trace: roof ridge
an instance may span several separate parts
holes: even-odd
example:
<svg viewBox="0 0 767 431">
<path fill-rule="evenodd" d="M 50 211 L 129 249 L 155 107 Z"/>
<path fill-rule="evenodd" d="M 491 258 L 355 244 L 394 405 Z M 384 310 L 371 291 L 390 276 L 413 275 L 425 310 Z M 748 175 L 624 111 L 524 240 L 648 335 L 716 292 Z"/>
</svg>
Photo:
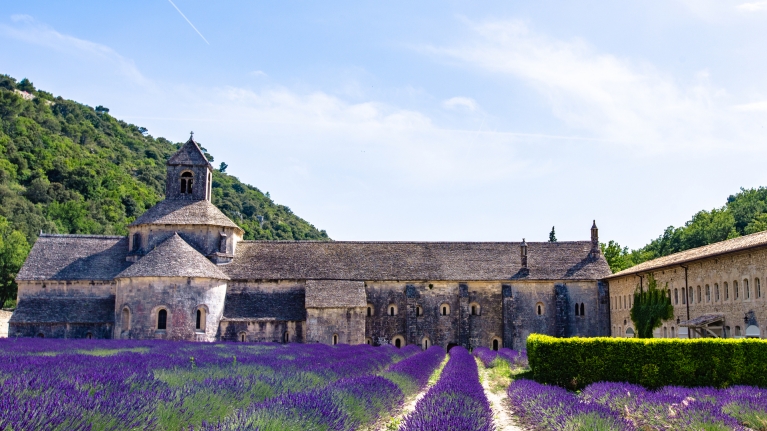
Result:
<svg viewBox="0 0 767 431">
<path fill-rule="evenodd" d="M 102 239 L 120 239 L 127 238 L 127 236 L 98 235 L 92 234 L 60 234 L 46 233 L 42 233 L 37 236 L 40 238 L 79 238 Z"/>
<path fill-rule="evenodd" d="M 243 240 L 238 243 L 277 243 L 281 244 L 296 243 L 316 243 L 339 244 L 522 244 L 522 241 L 363 241 L 338 241 L 334 240 L 330 241 L 312 240 Z M 544 241 L 539 241 L 527 242 L 527 244 L 550 244 L 554 245 L 561 244 L 577 244 L 586 243 L 590 244 L 591 240 L 583 240 L 579 241 L 558 241 L 554 242 Z"/>
</svg>

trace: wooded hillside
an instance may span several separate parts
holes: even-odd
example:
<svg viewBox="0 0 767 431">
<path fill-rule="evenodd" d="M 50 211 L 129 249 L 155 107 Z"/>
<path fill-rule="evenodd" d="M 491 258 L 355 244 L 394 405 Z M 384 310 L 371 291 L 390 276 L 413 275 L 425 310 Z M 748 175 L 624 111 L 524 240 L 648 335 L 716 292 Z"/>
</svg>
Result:
<svg viewBox="0 0 767 431">
<path fill-rule="evenodd" d="M 0 304 L 15 295 L 14 276 L 40 232 L 126 235 L 128 224 L 147 209 L 163 198 L 165 183 L 165 161 L 182 145 L 162 138 L 154 138 L 144 128 L 113 118 L 106 107 L 98 106 L 94 108 L 39 90 L 27 79 L 18 82 L 8 75 L 0 75 Z M 274 203 L 268 195 L 224 172 L 225 164 L 214 172 L 212 202 L 245 231 L 245 239 L 308 240 L 329 240 L 328 235 L 294 214 L 289 207 Z M 205 149 L 207 158 L 213 162 L 213 158 Z"/>
</svg>

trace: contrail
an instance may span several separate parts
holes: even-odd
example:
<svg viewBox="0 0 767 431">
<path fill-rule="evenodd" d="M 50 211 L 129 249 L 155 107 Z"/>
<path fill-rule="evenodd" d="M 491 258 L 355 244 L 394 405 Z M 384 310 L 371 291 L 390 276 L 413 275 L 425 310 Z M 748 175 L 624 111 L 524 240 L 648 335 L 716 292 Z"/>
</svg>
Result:
<svg viewBox="0 0 767 431">
<path fill-rule="evenodd" d="M 183 13 L 173 2 L 172 0 L 168 0 L 170 3 L 181 15 L 190 25 L 198 34 L 209 46 L 210 44 L 200 32 L 191 22 Z"/>
</svg>

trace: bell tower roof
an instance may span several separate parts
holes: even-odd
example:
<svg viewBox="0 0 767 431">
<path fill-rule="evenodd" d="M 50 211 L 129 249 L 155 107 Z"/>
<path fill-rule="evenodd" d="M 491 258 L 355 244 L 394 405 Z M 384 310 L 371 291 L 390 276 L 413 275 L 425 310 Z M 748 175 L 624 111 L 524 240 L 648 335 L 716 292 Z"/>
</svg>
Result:
<svg viewBox="0 0 767 431">
<path fill-rule="evenodd" d="M 193 139 L 193 132 L 192 132 L 187 142 L 181 146 L 181 148 L 174 154 L 170 157 L 167 163 L 168 166 L 177 166 L 181 165 L 186 166 L 202 166 L 207 167 L 212 170 L 212 167 L 197 143 Z"/>
</svg>

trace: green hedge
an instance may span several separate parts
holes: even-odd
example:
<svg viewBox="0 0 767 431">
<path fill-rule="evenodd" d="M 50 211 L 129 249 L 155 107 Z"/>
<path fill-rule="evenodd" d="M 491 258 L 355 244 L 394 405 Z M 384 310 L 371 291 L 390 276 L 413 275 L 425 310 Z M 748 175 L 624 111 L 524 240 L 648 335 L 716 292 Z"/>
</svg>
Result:
<svg viewBox="0 0 767 431">
<path fill-rule="evenodd" d="M 734 385 L 747 385 L 767 387 L 767 341 L 755 339 L 644 339 L 622 338 L 558 338 L 533 333 L 527 340 L 527 352 L 533 378 L 538 382 L 556 385 L 578 390 L 592 383 L 602 381 L 625 382 L 640 384 L 649 388 L 671 385 L 691 387 L 701 386 L 726 387 Z"/>
</svg>

